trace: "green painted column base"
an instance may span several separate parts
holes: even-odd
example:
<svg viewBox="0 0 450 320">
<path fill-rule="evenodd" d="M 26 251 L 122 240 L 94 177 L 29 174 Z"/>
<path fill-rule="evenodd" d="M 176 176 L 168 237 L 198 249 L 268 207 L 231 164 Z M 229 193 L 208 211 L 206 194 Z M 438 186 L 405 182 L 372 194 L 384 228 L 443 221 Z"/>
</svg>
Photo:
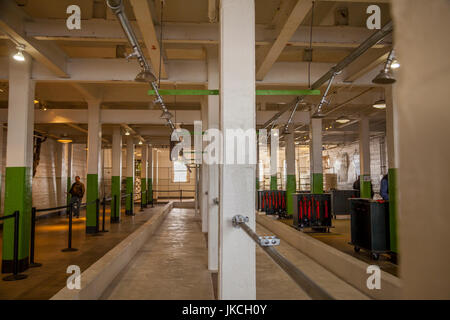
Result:
<svg viewBox="0 0 450 320">
<path fill-rule="evenodd" d="M 153 206 L 153 193 L 152 178 L 149 178 L 148 181 L 148 186 L 147 191 L 148 189 L 147 196 L 147 203 L 151 203 Z"/>
<path fill-rule="evenodd" d="M 286 186 L 286 202 L 287 214 L 290 216 L 294 215 L 293 214 L 293 194 L 296 193 L 296 179 L 295 175 L 287 175 Z"/>
<path fill-rule="evenodd" d="M 311 193 L 314 194 L 323 194 L 323 174 L 321 173 L 312 173 L 311 176 Z"/>
<path fill-rule="evenodd" d="M 19 236 L 18 259 L 18 267 L 20 273 L 27 270 L 29 266 L 29 249 L 31 226 L 32 186 L 32 169 L 28 167 L 6 167 L 5 184 L 4 216 L 12 215 L 15 211 L 19 211 Z M 2 262 L 2 273 L 13 273 L 14 244 L 14 218 L 10 218 L 3 221 Z"/>
<path fill-rule="evenodd" d="M 111 192 L 112 202 L 111 215 L 110 222 L 113 223 L 119 223 L 121 219 L 121 177 L 119 176 L 112 176 L 111 183 Z"/>
<path fill-rule="evenodd" d="M 392 252 L 398 253 L 398 238 L 397 229 L 398 231 L 397 224 L 397 168 L 389 168 L 388 171 L 388 181 L 389 203 L 389 212 L 390 234 L 390 247 Z"/>
<path fill-rule="evenodd" d="M 259 178 L 256 178 L 256 189 L 257 191 L 260 190 L 260 183 Z"/>
<path fill-rule="evenodd" d="M 277 176 L 271 176 L 270 183 L 270 190 L 276 190 L 278 189 L 277 180 Z"/>
<path fill-rule="evenodd" d="M 98 209 L 96 203 L 92 203 L 87 206 L 86 211 L 86 233 L 90 234 L 98 232 L 97 209 Z M 87 203 L 95 201 L 99 196 L 99 185 L 98 174 L 87 174 L 87 183 L 86 192 L 87 196 L 86 201 Z"/>
<path fill-rule="evenodd" d="M 372 197 L 372 193 L 371 195 L 372 190 L 370 178 L 370 175 L 362 175 L 360 178 L 360 197 L 362 198 L 366 198 L 371 199 Z"/>
<path fill-rule="evenodd" d="M 126 207 L 125 214 L 128 215 L 134 215 L 134 181 L 133 177 L 127 177 L 126 180 L 126 196 L 125 209 Z"/>
</svg>

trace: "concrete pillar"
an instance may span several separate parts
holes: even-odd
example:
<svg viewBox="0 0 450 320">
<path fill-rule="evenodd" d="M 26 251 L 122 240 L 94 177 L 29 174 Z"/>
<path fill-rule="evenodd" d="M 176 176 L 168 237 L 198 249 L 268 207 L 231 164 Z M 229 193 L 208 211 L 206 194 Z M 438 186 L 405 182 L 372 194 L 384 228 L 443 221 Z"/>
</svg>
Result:
<svg viewBox="0 0 450 320">
<path fill-rule="evenodd" d="M 372 198 L 371 193 L 371 184 L 370 161 L 370 135 L 369 120 L 367 116 L 362 116 L 359 123 L 359 141 L 360 163 L 360 198 Z"/>
<path fill-rule="evenodd" d="M 208 182 L 207 180 L 208 200 L 208 269 L 211 271 L 218 271 L 219 249 L 219 207 L 214 201 L 214 199 L 219 199 L 219 164 L 215 163 L 207 163 L 206 167 L 208 171 Z M 211 47 L 207 49 L 208 77 L 208 90 L 214 90 L 219 89 L 219 70 L 218 51 L 217 47 Z M 220 129 L 220 100 L 219 96 L 210 95 L 208 98 L 208 106 L 207 119 L 208 129 Z"/>
<path fill-rule="evenodd" d="M 0 212 L 3 212 L 2 203 L 1 204 L 2 199 L 3 181 L 2 183 L 3 173 L 3 166 L 4 168 L 3 161 L 3 146 L 4 132 L 3 123 L 0 123 Z"/>
<path fill-rule="evenodd" d="M 64 205 L 65 200 L 66 176 L 66 157 L 65 150 L 66 152 L 65 144 L 60 143 L 56 141 L 56 153 L 54 158 L 55 160 L 55 182 L 56 186 L 55 191 L 55 202 L 56 206 Z"/>
<path fill-rule="evenodd" d="M 73 165 L 73 143 L 70 143 L 65 145 L 65 149 L 67 165 L 67 183 L 66 187 L 67 187 L 66 191 L 67 191 L 66 199 L 66 203 L 68 206 L 69 202 L 70 204 L 71 196 L 69 192 L 71 188 L 72 183 Z"/>
<path fill-rule="evenodd" d="M 412 0 L 398 0 L 391 3 L 394 24 L 394 35 L 396 50 L 401 66 L 396 73 L 397 82 L 394 93 L 397 108 L 398 142 L 395 146 L 398 160 L 398 211 L 400 270 L 404 299 L 450 299 L 450 252 L 449 248 L 450 240 L 449 226 L 450 222 L 448 193 L 450 189 L 450 151 L 448 139 L 450 132 L 450 92 L 447 87 L 450 82 L 450 62 L 448 55 L 450 48 L 448 33 L 450 29 L 450 2 L 445 0 L 428 1 Z"/>
<path fill-rule="evenodd" d="M 295 158 L 295 146 L 294 133 L 290 132 L 285 135 L 285 141 L 286 143 L 285 148 L 286 170 L 287 174 L 286 181 L 286 201 L 287 211 L 288 215 L 293 216 L 293 199 L 292 195 L 296 192 L 296 181 Z"/>
<path fill-rule="evenodd" d="M 398 163 L 396 155 L 397 137 L 397 108 L 393 94 L 393 86 L 385 86 L 386 112 L 386 134 L 387 140 L 388 162 L 388 176 L 389 208 L 390 232 L 390 244 L 392 252 L 398 253 L 398 240 L 397 233 L 398 235 L 397 218 L 397 179 Z"/>
<path fill-rule="evenodd" d="M 310 127 L 310 187 L 311 193 L 318 194 L 323 194 L 323 176 L 322 153 L 322 119 L 318 118 L 311 118 Z"/>
<path fill-rule="evenodd" d="M 220 5 L 220 86 L 221 128 L 224 133 L 223 146 L 224 159 L 229 159 L 231 150 L 229 146 L 235 141 L 234 137 L 227 137 L 227 130 L 234 129 L 250 130 L 254 131 L 256 122 L 255 105 L 255 9 L 254 0 L 221 0 Z M 220 174 L 220 224 L 219 293 L 219 299 L 225 300 L 232 299 L 256 299 L 255 250 L 255 244 L 244 231 L 233 227 L 232 218 L 237 214 L 249 217 L 249 227 L 255 229 L 255 163 L 241 164 L 229 164 L 224 161 Z M 245 145 L 238 145 L 237 149 L 243 152 L 247 155 L 256 153 L 256 141 L 250 141 L 248 150 Z"/>
<path fill-rule="evenodd" d="M 202 221 L 202 232 L 208 232 L 208 191 L 209 187 L 208 172 L 207 164 L 203 162 L 200 166 L 201 168 L 201 183 L 200 187 L 201 191 L 200 196 L 200 206 Z M 208 128 L 208 100 L 204 96 L 201 102 L 202 128 Z"/>
<path fill-rule="evenodd" d="M 154 188 L 157 191 L 159 190 L 159 153 L 157 149 L 155 149 L 154 158 L 154 179 L 153 184 Z M 154 197 L 154 201 L 157 200 L 159 195 L 158 192 L 157 192 L 152 196 Z"/>
<path fill-rule="evenodd" d="M 149 144 L 148 149 L 148 171 L 147 190 L 147 203 L 149 203 L 153 204 L 153 174 L 154 176 L 153 167 L 153 149 Z"/>
<path fill-rule="evenodd" d="M 148 165 L 148 146 L 146 143 L 141 146 L 141 195 L 142 195 L 141 199 L 142 205 L 146 206 L 147 204 L 147 197 Z"/>
<path fill-rule="evenodd" d="M 127 136 L 126 143 L 127 143 L 126 152 L 126 193 L 127 197 L 126 198 L 126 215 L 134 215 L 134 194 L 135 172 L 135 155 L 134 153 L 135 149 L 134 140 L 131 135 Z"/>
<path fill-rule="evenodd" d="M 257 157 L 256 174 L 256 184 L 255 184 L 257 192 L 259 189 L 260 191 L 260 182 L 259 178 L 260 174 L 260 155 L 259 138 L 259 134 L 257 137 L 257 145 L 256 143 L 257 151 Z"/>
<path fill-rule="evenodd" d="M 99 170 L 101 167 L 100 160 L 101 162 L 101 135 L 102 137 L 100 118 L 100 100 L 90 100 L 88 103 L 88 138 L 87 181 L 86 192 L 87 196 L 86 200 L 88 203 L 94 201 L 99 198 Z M 96 203 L 92 203 L 87 206 L 86 215 L 86 233 L 94 233 L 98 230 L 96 214 Z"/>
<path fill-rule="evenodd" d="M 5 182 L 5 193 L 4 216 L 12 215 L 15 211 L 19 211 L 19 270 L 24 272 L 28 267 L 32 196 L 33 145 L 34 119 L 34 109 L 35 83 L 31 78 L 32 58 L 24 52 L 25 61 L 17 62 L 10 55 L 9 62 L 9 78 L 8 123 L 6 169 Z M 14 219 L 6 219 L 3 224 L 2 273 L 9 273 L 13 271 L 13 257 Z"/>
<path fill-rule="evenodd" d="M 121 197 L 122 189 L 121 191 L 122 183 L 122 138 L 121 127 L 117 126 L 113 128 L 112 151 L 112 166 L 111 189 L 112 204 L 111 215 L 111 223 L 116 223 L 120 222 L 121 218 Z"/>
<path fill-rule="evenodd" d="M 277 171 L 278 173 L 278 158 L 279 136 L 279 131 L 278 129 L 274 129 L 269 133 L 271 134 L 270 143 L 270 175 L 271 173 L 270 182 L 270 190 L 277 190 L 278 188 Z"/>
</svg>

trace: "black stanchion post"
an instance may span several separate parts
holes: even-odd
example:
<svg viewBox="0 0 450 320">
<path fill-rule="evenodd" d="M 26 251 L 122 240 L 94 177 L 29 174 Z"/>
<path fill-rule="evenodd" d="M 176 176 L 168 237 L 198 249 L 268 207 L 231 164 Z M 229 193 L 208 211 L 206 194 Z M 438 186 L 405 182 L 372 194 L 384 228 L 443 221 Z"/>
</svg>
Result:
<svg viewBox="0 0 450 320">
<path fill-rule="evenodd" d="M 144 191 L 145 195 L 144 197 L 145 201 L 144 204 L 144 208 L 147 208 L 148 198 L 148 190 Z"/>
<path fill-rule="evenodd" d="M 39 267 L 43 265 L 41 263 L 37 263 L 34 261 L 35 249 L 35 236 L 36 216 L 36 208 L 34 207 L 32 208 L 31 219 L 31 230 L 30 249 L 30 260 L 29 267 Z"/>
<path fill-rule="evenodd" d="M 73 204 L 72 204 L 70 205 L 69 206 L 69 221 L 68 240 L 68 247 L 62 250 L 62 252 L 71 252 L 76 251 L 79 249 L 73 248 L 72 247 L 72 224 L 73 218 L 72 220 L 73 212 Z"/>
<path fill-rule="evenodd" d="M 119 207 L 117 201 L 117 195 L 115 195 L 113 196 L 114 206 L 111 202 L 111 207 L 110 222 L 113 223 L 119 222 L 118 219 L 119 215 L 119 211 L 118 209 Z M 113 216 L 113 211 L 114 213 L 114 218 L 112 218 Z"/>
<path fill-rule="evenodd" d="M 105 230 L 105 225 L 106 209 L 106 198 L 104 195 L 103 200 L 103 205 L 102 210 L 103 210 L 102 214 L 103 212 L 102 219 L 102 231 L 100 232 L 108 232 L 108 230 Z"/>
<path fill-rule="evenodd" d="M 27 278 L 27 275 L 21 274 L 19 274 L 19 264 L 18 260 L 19 242 L 19 211 L 15 211 L 14 214 L 14 242 L 13 247 L 14 245 L 13 252 L 13 274 L 5 277 L 2 279 L 5 281 L 12 281 L 21 280 Z"/>
<path fill-rule="evenodd" d="M 130 213 L 133 217 L 134 213 L 134 201 L 133 192 L 131 192 L 130 195 Z"/>
<path fill-rule="evenodd" d="M 142 212 L 144 210 L 143 207 L 143 192 L 141 188 L 140 196 L 141 200 L 140 201 L 140 211 Z"/>
</svg>

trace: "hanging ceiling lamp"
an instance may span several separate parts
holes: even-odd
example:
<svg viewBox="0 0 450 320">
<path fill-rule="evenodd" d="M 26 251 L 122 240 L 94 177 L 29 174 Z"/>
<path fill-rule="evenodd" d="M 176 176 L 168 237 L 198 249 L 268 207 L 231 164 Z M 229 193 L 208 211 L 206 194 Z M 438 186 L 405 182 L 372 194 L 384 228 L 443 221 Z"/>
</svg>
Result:
<svg viewBox="0 0 450 320">
<path fill-rule="evenodd" d="M 394 50 L 391 50 L 384 67 L 380 72 L 372 81 L 373 83 L 378 84 L 391 84 L 396 82 L 396 80 L 391 73 L 391 66 L 394 59 Z"/>
<path fill-rule="evenodd" d="M 377 101 L 373 104 L 373 106 L 374 108 L 379 109 L 384 109 L 386 108 L 386 104 L 385 100 L 379 100 Z"/>
<path fill-rule="evenodd" d="M 337 117 L 336 122 L 341 124 L 345 124 L 351 121 L 348 117 L 344 116 L 342 116 L 338 118 Z"/>
<path fill-rule="evenodd" d="M 25 56 L 23 54 L 24 49 L 25 51 L 25 46 L 23 45 L 19 45 L 15 48 L 19 51 L 12 57 L 17 61 L 21 62 L 25 61 Z"/>
<path fill-rule="evenodd" d="M 142 69 L 138 74 L 135 79 L 136 82 L 140 82 L 149 83 L 153 82 L 157 80 L 156 76 L 149 70 L 147 69 Z"/>
</svg>

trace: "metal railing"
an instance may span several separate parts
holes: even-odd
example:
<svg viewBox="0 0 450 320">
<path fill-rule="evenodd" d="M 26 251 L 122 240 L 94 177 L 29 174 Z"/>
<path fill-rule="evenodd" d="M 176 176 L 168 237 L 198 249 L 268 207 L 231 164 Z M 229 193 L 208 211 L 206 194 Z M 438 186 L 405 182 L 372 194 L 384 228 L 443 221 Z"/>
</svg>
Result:
<svg viewBox="0 0 450 320">
<path fill-rule="evenodd" d="M 12 275 L 7 276 L 2 279 L 5 281 L 12 281 L 21 280 L 27 278 L 27 275 L 21 274 L 19 272 L 19 263 L 18 259 L 19 253 L 19 219 L 20 215 L 19 211 L 15 211 L 13 214 L 1 217 L 0 216 L 0 220 L 4 220 L 12 218 L 14 219 L 13 248 L 13 264 L 12 268 L 13 270 Z"/>
<path fill-rule="evenodd" d="M 281 267 L 312 299 L 323 300 L 335 300 L 332 296 L 312 280 L 305 274 L 277 251 L 274 247 L 280 244 L 280 239 L 275 236 L 268 236 L 262 237 L 257 235 L 248 225 L 249 218 L 241 215 L 235 215 L 232 220 L 233 225 L 235 228 L 239 228 L 246 232 L 249 237 L 253 240 Z"/>
</svg>

